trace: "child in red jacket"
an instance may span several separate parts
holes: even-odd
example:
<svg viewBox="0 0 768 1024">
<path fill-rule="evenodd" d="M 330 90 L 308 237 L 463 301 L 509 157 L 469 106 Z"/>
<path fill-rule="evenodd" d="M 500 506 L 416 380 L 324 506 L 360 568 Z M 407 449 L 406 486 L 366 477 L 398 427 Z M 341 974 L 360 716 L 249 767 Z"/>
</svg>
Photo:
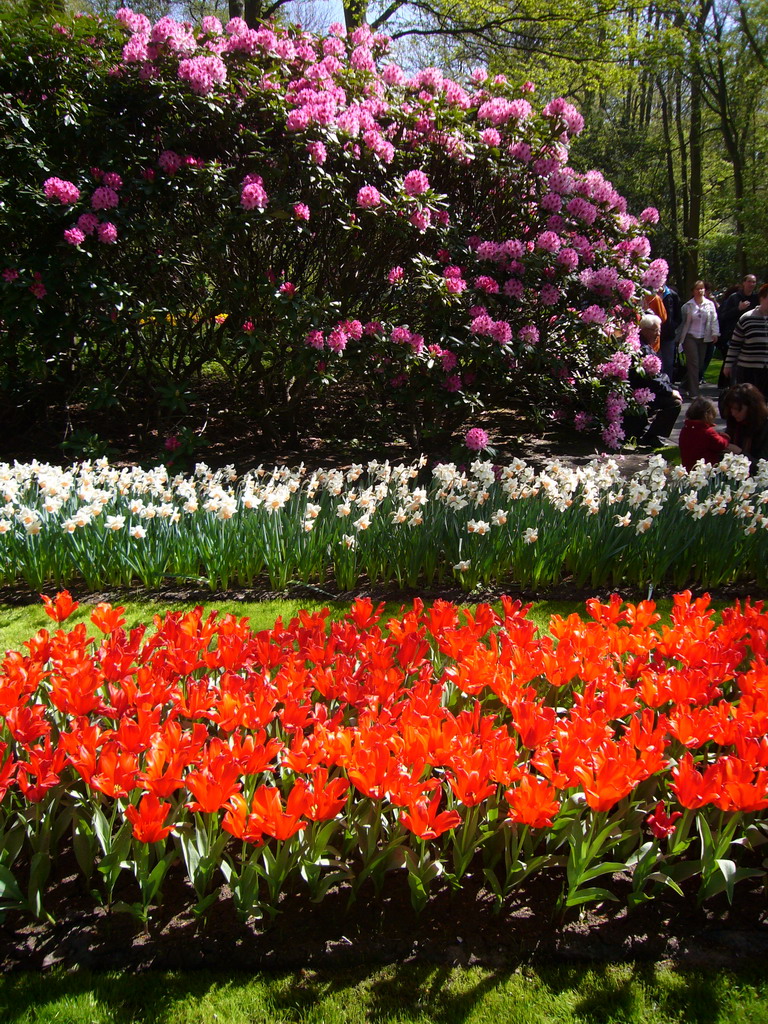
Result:
<svg viewBox="0 0 768 1024">
<path fill-rule="evenodd" d="M 728 436 L 717 431 L 714 426 L 717 416 L 717 409 L 713 402 L 705 398 L 699 397 L 692 401 L 687 411 L 685 421 L 680 433 L 679 442 L 682 464 L 689 472 L 700 459 L 712 465 L 718 463 L 725 451 L 741 453 L 741 448 L 731 443 Z"/>
</svg>

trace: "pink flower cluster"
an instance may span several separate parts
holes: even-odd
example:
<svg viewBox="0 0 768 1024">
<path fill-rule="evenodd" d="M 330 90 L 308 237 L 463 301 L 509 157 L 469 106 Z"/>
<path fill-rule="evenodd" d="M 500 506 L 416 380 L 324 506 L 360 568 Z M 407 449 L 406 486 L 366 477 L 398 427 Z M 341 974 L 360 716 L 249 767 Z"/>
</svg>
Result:
<svg viewBox="0 0 768 1024">
<path fill-rule="evenodd" d="M 605 415 L 607 422 L 601 433 L 601 437 L 608 448 L 617 449 L 626 436 L 622 426 L 623 413 L 627 406 L 626 398 L 618 392 L 614 391 L 608 395 L 605 405 Z"/>
<path fill-rule="evenodd" d="M 382 199 L 380 192 L 374 186 L 368 185 L 362 187 L 357 194 L 357 205 L 364 209 L 374 209 L 381 205 Z"/>
<path fill-rule="evenodd" d="M 79 199 L 80 195 L 80 191 L 72 182 L 56 177 L 50 177 L 44 181 L 43 187 L 46 198 L 58 200 L 62 205 L 74 205 Z"/>
<path fill-rule="evenodd" d="M 208 163 L 161 146 L 194 146 L 183 130 L 158 130 L 151 143 L 160 154 L 155 167 L 125 167 L 126 180 L 157 181 L 157 187 L 122 196 L 120 175 L 98 171 L 89 209 L 64 231 L 65 242 L 77 249 L 91 236 L 108 245 L 117 241 L 117 227 L 97 214 L 119 208 L 121 235 L 130 240 L 130 215 L 147 194 L 194 206 L 197 186 L 219 187 L 222 210 L 239 194 L 240 211 L 271 210 L 259 223 L 265 247 L 282 253 L 268 292 L 274 313 L 312 349 L 342 356 L 352 341 L 368 338 L 362 354 L 383 381 L 430 381 L 450 392 L 472 388 L 473 374 L 528 373 L 533 364 L 540 380 L 547 380 L 558 410 L 574 405 L 577 379 L 583 383 L 595 370 L 612 381 L 617 397 L 605 411 L 598 407 L 598 389 L 578 424 L 607 419 L 611 439 L 620 431 L 619 399 L 632 396 L 627 381 L 634 353 L 633 328 L 639 288 L 654 289 L 667 270 L 663 260 L 647 265 L 651 244 L 640 232 L 659 218 L 651 207 L 635 219 L 627 213 L 625 201 L 599 172 L 578 172 L 568 165 L 568 142 L 584 125 L 580 114 L 561 97 L 534 112 L 530 82 L 520 88 L 479 68 L 463 86 L 433 67 L 410 74 L 384 59 L 388 41 L 365 26 L 348 33 L 338 26 L 324 40 L 297 29 L 267 25 L 252 29 L 241 19 L 204 18 L 199 34 L 167 17 L 155 23 L 124 8 L 117 17 L 130 34 L 117 74 L 133 88 L 154 78 L 177 92 L 220 96 L 215 106 L 235 112 L 237 146 L 205 153 Z M 372 245 L 382 246 L 382 257 L 354 295 L 334 293 L 334 282 L 319 296 L 301 260 L 326 249 L 334 259 L 346 260 L 343 238 L 373 257 Z M 55 177 L 45 181 L 45 196 L 69 206 L 81 195 L 72 183 Z M 491 185 L 476 196 L 468 186 L 475 172 Z M 280 142 L 274 156 L 264 149 L 265 127 Z M 200 169 L 169 186 L 160 175 L 172 177 L 186 167 Z M 327 309 L 341 308 L 350 319 L 329 322 Z M 195 103 L 203 127 L 210 104 Z M 307 352 L 307 365 L 316 365 L 317 355 Z M 242 174 L 254 165 L 265 175 Z M 350 374 L 359 360 L 347 361 Z"/>
<path fill-rule="evenodd" d="M 604 324 L 607 319 L 607 314 L 603 307 L 593 304 L 581 311 L 580 316 L 581 320 L 587 324 L 595 323 L 596 324 Z"/>
<path fill-rule="evenodd" d="M 258 174 L 249 174 L 242 180 L 240 203 L 244 210 L 263 209 L 268 205 L 268 197 L 263 185 L 263 180 Z"/>
<path fill-rule="evenodd" d="M 602 377 L 609 378 L 614 378 L 618 380 L 627 380 L 629 375 L 629 371 L 632 364 L 632 358 L 630 354 L 623 350 L 619 350 L 614 353 L 609 361 L 597 367 L 597 371 Z"/>
<path fill-rule="evenodd" d="M 667 262 L 662 259 L 657 259 L 650 263 L 642 276 L 641 283 L 643 287 L 655 292 L 666 283 L 669 268 Z"/>
<path fill-rule="evenodd" d="M 178 76 L 180 80 L 189 82 L 192 91 L 198 95 L 205 96 L 209 95 L 217 85 L 223 85 L 227 80 L 227 69 L 222 59 L 216 54 L 205 56 L 197 56 L 180 61 L 178 68 Z"/>
<path fill-rule="evenodd" d="M 466 432 L 464 440 L 466 447 L 471 451 L 479 452 L 487 448 L 489 444 L 490 440 L 489 436 L 485 430 L 481 428 L 475 427 L 470 429 Z"/>
<path fill-rule="evenodd" d="M 413 170 L 407 173 L 403 181 L 403 189 L 406 194 L 413 197 L 425 194 L 429 188 L 429 181 L 426 174 L 419 170 Z"/>
</svg>

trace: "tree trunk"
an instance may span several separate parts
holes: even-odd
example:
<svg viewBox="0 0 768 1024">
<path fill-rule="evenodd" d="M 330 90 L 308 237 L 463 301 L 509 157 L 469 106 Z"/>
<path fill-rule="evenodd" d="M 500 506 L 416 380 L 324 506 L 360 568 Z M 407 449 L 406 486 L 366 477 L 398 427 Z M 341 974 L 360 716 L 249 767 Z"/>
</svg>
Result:
<svg viewBox="0 0 768 1024">
<path fill-rule="evenodd" d="M 680 288 L 683 280 L 681 256 L 679 242 L 679 227 L 680 221 L 677 188 L 673 155 L 672 135 L 670 122 L 669 101 L 664 82 L 659 77 L 657 81 L 662 119 L 662 126 L 666 159 L 666 168 L 669 197 L 670 226 L 674 241 L 672 275 L 674 280 Z"/>
<path fill-rule="evenodd" d="M 249 28 L 255 29 L 259 27 L 263 19 L 263 3 L 259 0 L 245 0 L 245 20 Z"/>
<path fill-rule="evenodd" d="M 690 165 L 688 214 L 685 225 L 686 256 L 686 291 L 690 292 L 699 274 L 699 249 L 702 208 L 702 114 L 701 85 L 698 71 L 695 69 L 691 79 L 689 143 L 689 165 Z"/>
<path fill-rule="evenodd" d="M 229 18 L 242 18 L 244 9 L 243 0 L 228 0 L 228 6 Z"/>
<path fill-rule="evenodd" d="M 343 0 L 346 31 L 350 32 L 366 23 L 367 19 L 368 4 L 368 0 Z"/>
</svg>

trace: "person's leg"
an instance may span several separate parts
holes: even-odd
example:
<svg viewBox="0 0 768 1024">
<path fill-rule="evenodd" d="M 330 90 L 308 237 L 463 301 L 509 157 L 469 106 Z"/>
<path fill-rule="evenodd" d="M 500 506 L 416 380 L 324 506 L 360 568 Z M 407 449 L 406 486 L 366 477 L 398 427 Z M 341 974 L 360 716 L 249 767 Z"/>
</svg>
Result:
<svg viewBox="0 0 768 1024">
<path fill-rule="evenodd" d="M 686 371 L 688 391 L 691 398 L 699 397 L 699 347 L 702 342 L 689 334 L 684 340 L 683 349 L 686 360 Z"/>
<path fill-rule="evenodd" d="M 700 374 L 699 372 L 700 381 L 702 383 L 708 366 L 711 361 L 714 352 L 715 346 L 713 343 L 708 343 L 704 345 L 704 355 L 703 364 L 700 365 Z"/>
<path fill-rule="evenodd" d="M 668 391 L 660 395 L 652 405 L 649 410 L 651 418 L 646 433 L 642 439 L 644 443 L 656 445 L 663 438 L 668 438 L 678 418 L 682 405 L 681 401 Z"/>
</svg>

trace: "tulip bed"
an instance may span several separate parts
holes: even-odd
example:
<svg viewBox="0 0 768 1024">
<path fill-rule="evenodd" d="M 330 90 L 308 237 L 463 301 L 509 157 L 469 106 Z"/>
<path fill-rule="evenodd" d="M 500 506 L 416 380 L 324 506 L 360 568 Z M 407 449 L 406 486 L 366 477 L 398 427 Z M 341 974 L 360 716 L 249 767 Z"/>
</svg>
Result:
<svg viewBox="0 0 768 1024">
<path fill-rule="evenodd" d="M 556 872 L 562 883 L 560 910 L 617 898 L 619 889 L 632 907 L 663 891 L 697 893 L 700 901 L 767 874 L 762 848 L 768 838 L 768 616 L 758 602 L 725 608 L 717 625 L 706 598 L 676 595 L 669 625 L 660 625 L 653 602 L 587 601 L 587 616 L 552 617 L 548 635 L 540 636 L 520 602 L 503 597 L 498 610 L 482 603 L 472 613 L 440 600 L 427 608 L 420 600 L 384 624 L 370 599 L 357 599 L 342 621 L 329 623 L 326 613 L 306 614 L 256 633 L 233 615 L 171 612 L 126 633 L 121 608 L 99 603 L 92 611 L 93 639 L 82 623 L 68 630 L 62 625 L 77 604 L 66 591 L 43 601 L 57 629 L 41 631 L 4 659 L 0 679 L 0 909 L 46 917 L 46 890 L 60 856 L 74 854 L 85 889 L 104 904 L 148 920 L 169 872 L 185 872 L 193 912 L 205 916 L 224 884 L 242 919 L 272 917 L 285 894 L 302 893 L 319 902 L 332 888 L 381 890 L 390 871 L 406 871 L 414 907 L 423 908 L 437 879 L 459 888 L 467 874 L 483 878 L 500 903 L 535 873 Z"/>
<path fill-rule="evenodd" d="M 733 580 L 768 581 L 768 463 L 761 463 L 752 476 L 746 458 L 727 455 L 717 467 L 700 464 L 689 473 L 655 456 L 631 478 L 624 477 L 617 462 L 605 458 L 575 469 L 552 459 L 539 474 L 519 459 L 502 468 L 478 459 L 467 469 L 443 463 L 427 471 L 424 459 L 407 466 L 375 462 L 346 469 L 259 468 L 239 478 L 233 467 L 215 471 L 200 463 L 192 474 L 170 475 L 166 468 L 113 467 L 105 459 L 65 468 L 36 463 L 0 467 L 0 583 L 25 582 L 31 589 L 83 585 L 92 590 L 138 582 L 151 588 L 171 580 L 205 583 L 212 589 L 266 582 L 277 591 L 294 582 L 335 586 L 345 592 L 366 583 L 413 587 L 457 585 L 468 591 L 487 584 L 542 588 L 569 578 L 576 586 L 671 584 L 676 589 L 695 584 L 710 588 Z"/>
</svg>

